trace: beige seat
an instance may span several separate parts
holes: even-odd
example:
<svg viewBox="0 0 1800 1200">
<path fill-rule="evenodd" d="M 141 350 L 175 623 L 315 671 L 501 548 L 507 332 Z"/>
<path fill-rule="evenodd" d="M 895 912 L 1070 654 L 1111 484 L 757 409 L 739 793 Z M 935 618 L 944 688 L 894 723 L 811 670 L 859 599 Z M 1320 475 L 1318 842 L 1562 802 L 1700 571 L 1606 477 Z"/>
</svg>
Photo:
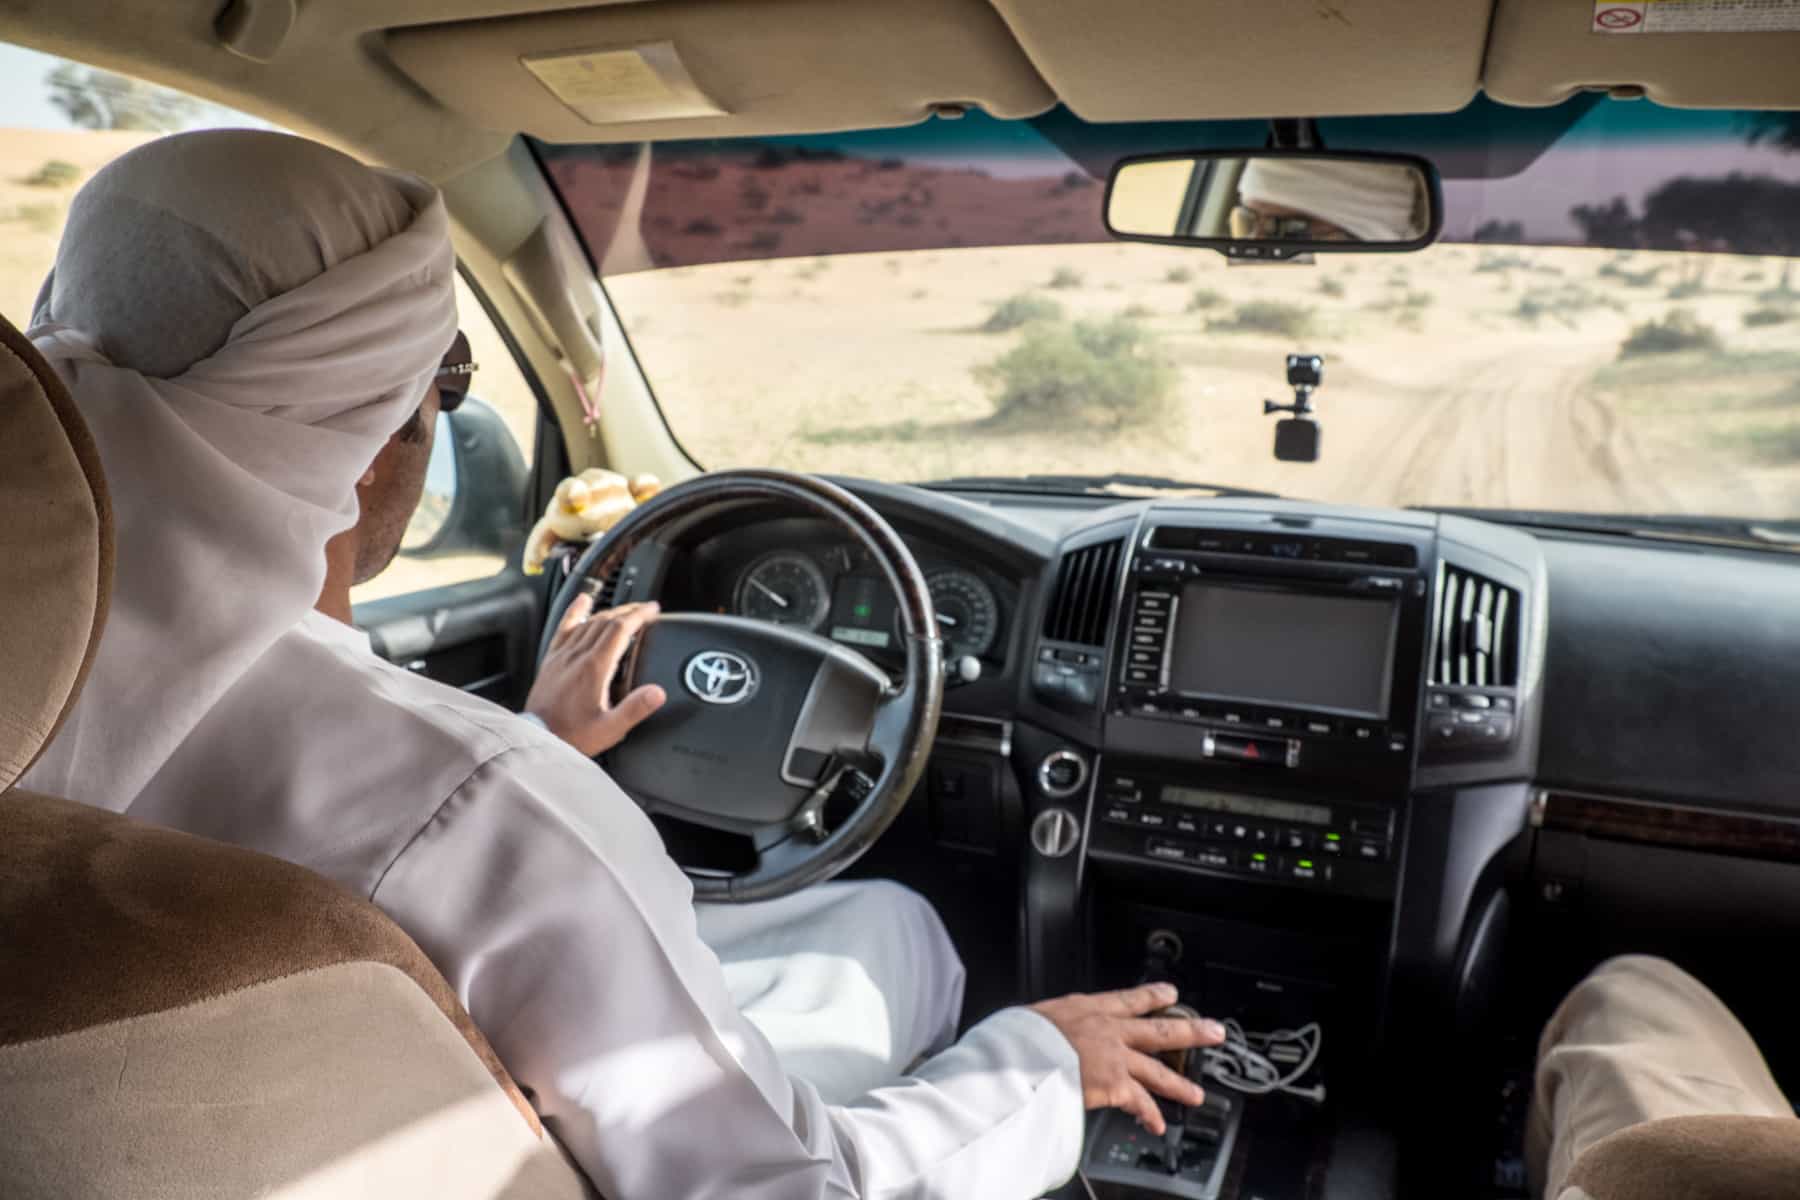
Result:
<svg viewBox="0 0 1800 1200">
<path fill-rule="evenodd" d="M 0 320 L 0 883 L 0 1197 L 13 1200 L 83 1197 L 445 1198 L 463 1200 L 590 1195 L 445 983 L 412 941 L 374 907 L 298 866 L 10 787 L 48 740 L 79 690 L 104 622 L 112 561 L 111 522 L 96 451 L 59 381 L 19 333 Z"/>
</svg>

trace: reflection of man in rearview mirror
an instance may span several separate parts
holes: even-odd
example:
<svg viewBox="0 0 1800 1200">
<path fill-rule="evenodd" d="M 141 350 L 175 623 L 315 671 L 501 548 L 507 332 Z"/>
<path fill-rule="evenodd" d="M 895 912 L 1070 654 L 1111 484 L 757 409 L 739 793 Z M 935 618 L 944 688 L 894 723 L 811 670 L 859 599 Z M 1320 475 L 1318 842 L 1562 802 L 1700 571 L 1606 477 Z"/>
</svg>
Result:
<svg viewBox="0 0 1800 1200">
<path fill-rule="evenodd" d="M 1410 242 L 1423 233 L 1424 192 L 1417 169 L 1400 164 L 1304 158 L 1261 157 L 1248 162 L 1238 184 L 1238 202 L 1228 215 L 1232 237 L 1259 240 Z"/>
</svg>

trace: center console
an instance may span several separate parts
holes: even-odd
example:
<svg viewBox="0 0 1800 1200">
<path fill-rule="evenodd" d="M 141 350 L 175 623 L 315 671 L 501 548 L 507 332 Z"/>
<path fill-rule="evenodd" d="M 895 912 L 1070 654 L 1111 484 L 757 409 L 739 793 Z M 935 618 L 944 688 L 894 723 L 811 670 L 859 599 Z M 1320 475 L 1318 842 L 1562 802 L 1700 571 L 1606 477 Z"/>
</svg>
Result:
<svg viewBox="0 0 1800 1200">
<path fill-rule="evenodd" d="M 1271 1046 L 1310 1029 L 1319 1048 L 1296 1077 L 1254 1096 L 1204 1084 L 1230 1101 L 1229 1114 L 1187 1113 L 1182 1137 L 1163 1143 L 1110 1116 L 1091 1123 L 1084 1177 L 1100 1200 L 1176 1196 L 1199 1200 L 1395 1195 L 1399 1129 L 1420 1093 L 1392 1064 L 1427 1061 L 1452 989 L 1479 879 L 1508 835 L 1511 809 L 1481 807 L 1496 782 L 1528 778 L 1536 748 L 1546 591 L 1540 554 L 1529 535 L 1450 515 L 1225 500 L 1156 502 L 1070 534 L 1045 577 L 1046 604 L 1028 686 L 1042 734 L 1021 726 L 1019 745 L 1035 768 L 1025 953 L 1039 994 L 1173 982 L 1184 1004 Z"/>
<path fill-rule="evenodd" d="M 1127 559 L 1113 642 L 1101 762 L 1089 828 L 1088 854 L 1095 859 L 1145 862 L 1260 883 L 1381 899 L 1392 895 L 1397 857 L 1397 808 L 1403 801 L 1411 768 L 1430 600 L 1430 530 L 1385 526 L 1378 540 L 1361 524 L 1311 519 L 1287 529 L 1234 528 L 1212 513 L 1204 525 L 1157 518 L 1153 509 Z"/>
</svg>

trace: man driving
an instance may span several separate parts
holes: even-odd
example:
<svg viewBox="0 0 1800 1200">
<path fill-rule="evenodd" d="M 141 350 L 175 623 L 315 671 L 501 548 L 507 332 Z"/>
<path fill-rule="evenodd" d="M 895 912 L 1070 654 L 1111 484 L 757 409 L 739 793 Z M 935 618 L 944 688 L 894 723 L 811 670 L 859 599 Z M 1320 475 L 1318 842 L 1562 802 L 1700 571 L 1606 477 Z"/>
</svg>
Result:
<svg viewBox="0 0 1800 1200">
<path fill-rule="evenodd" d="M 539 724 L 381 661 L 349 622 L 349 586 L 389 560 L 419 495 L 456 335 L 447 211 L 430 185 L 284 134 L 221 130 L 160 139 L 102 169 L 78 194 L 29 332 L 66 381 L 97 442 L 117 513 L 116 591 L 87 689 L 25 785 L 289 859 L 330 877 L 385 909 L 432 958 L 553 1132 L 608 1197 L 1036 1196 L 1073 1172 L 1082 1137 L 1082 1109 L 1117 1104 L 1160 1133 L 1155 1094 L 1194 1105 L 1201 1091 L 1152 1056 L 1222 1040 L 1213 1022 L 1147 1016 L 1176 999 L 1167 986 L 1055 1000 L 993 1014 L 953 1042 L 962 970 L 930 908 L 894 885 L 827 885 L 763 906 L 702 911 L 647 818 L 590 759 L 656 706 L 648 692 L 608 708 L 605 686 L 646 609 L 589 622 L 585 603 L 571 608 L 530 697 Z M 752 945 L 775 927 L 796 951 L 823 944 L 837 974 L 746 955 L 763 1010 L 747 1013 L 704 934 L 711 920 L 719 943 Z M 774 1040 L 797 1025 L 835 1051 L 858 1046 L 867 1062 L 804 1064 Z"/>
</svg>

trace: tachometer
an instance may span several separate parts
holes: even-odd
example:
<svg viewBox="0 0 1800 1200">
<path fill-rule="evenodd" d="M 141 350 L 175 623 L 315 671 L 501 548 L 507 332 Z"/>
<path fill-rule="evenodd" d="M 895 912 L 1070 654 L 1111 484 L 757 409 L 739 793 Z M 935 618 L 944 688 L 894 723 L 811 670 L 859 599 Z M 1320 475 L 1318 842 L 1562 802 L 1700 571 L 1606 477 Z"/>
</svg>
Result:
<svg viewBox="0 0 1800 1200">
<path fill-rule="evenodd" d="M 734 607 L 738 615 L 817 631 L 825 622 L 830 606 L 830 592 L 822 569 L 810 558 L 797 552 L 777 551 L 759 558 L 744 571 L 735 588 Z"/>
<path fill-rule="evenodd" d="M 999 622 L 998 605 L 993 591 L 980 577 L 971 572 L 956 568 L 945 568 L 929 572 L 927 580 L 947 658 L 969 655 L 979 657 L 988 653 L 994 644 Z"/>
</svg>

